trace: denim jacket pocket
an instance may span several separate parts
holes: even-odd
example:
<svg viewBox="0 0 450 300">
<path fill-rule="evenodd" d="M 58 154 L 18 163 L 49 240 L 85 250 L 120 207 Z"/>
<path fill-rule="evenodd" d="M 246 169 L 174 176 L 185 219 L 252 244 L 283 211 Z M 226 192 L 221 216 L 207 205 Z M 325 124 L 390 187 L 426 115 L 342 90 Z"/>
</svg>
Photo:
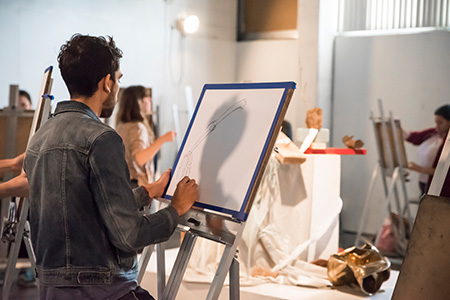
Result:
<svg viewBox="0 0 450 300">
<path fill-rule="evenodd" d="M 136 255 L 128 256 L 129 255 L 125 256 L 117 255 L 118 263 L 119 267 L 125 271 L 128 271 L 134 269 L 132 268 L 137 268 L 137 266 Z"/>
</svg>

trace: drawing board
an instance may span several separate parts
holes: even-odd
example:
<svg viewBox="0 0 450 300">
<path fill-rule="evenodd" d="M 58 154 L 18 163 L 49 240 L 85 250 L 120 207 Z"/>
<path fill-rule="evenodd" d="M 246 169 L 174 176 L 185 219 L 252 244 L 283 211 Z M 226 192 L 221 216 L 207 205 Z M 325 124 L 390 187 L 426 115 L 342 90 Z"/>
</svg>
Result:
<svg viewBox="0 0 450 300">
<path fill-rule="evenodd" d="M 239 220 L 245 220 L 248 214 L 256 185 L 260 170 L 264 171 L 264 166 L 271 151 L 282 122 L 295 86 L 295 82 L 281 82 L 277 83 L 255 83 L 205 84 L 173 167 L 170 181 L 163 198 L 172 199 L 178 182 L 185 176 L 195 179 L 199 185 L 199 200 L 193 206 L 227 214 Z"/>
<path fill-rule="evenodd" d="M 380 148 L 381 162 L 382 168 L 388 168 L 390 164 L 388 159 L 389 155 L 388 152 L 390 152 L 393 160 L 393 167 L 401 166 L 404 168 L 408 168 L 408 163 L 401 125 L 400 120 L 396 119 L 394 121 L 394 130 L 392 127 L 391 122 L 387 121 L 385 123 L 388 135 L 388 141 L 383 137 L 382 132 L 382 124 L 381 119 L 375 122 L 376 137 L 377 143 Z M 398 141 L 399 152 L 400 158 L 397 154 L 395 148 L 395 144 L 394 133 L 396 136 L 396 141 Z"/>
</svg>

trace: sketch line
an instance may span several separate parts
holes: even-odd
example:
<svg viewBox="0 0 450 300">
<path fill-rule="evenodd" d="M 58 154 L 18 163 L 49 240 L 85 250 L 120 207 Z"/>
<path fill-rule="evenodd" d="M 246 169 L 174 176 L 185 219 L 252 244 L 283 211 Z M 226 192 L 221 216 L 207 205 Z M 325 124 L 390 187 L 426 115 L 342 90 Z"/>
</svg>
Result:
<svg viewBox="0 0 450 300">
<path fill-rule="evenodd" d="M 191 170 L 193 159 L 193 153 L 196 148 L 206 139 L 206 137 L 216 130 L 217 126 L 229 116 L 240 109 L 244 109 L 247 103 L 246 98 L 243 98 L 232 105 L 228 108 L 216 119 L 210 122 L 207 127 L 205 131 L 192 147 L 182 158 L 182 165 L 180 165 L 180 169 L 179 176 L 177 176 L 177 181 L 181 180 L 181 176 L 189 176 Z"/>
</svg>

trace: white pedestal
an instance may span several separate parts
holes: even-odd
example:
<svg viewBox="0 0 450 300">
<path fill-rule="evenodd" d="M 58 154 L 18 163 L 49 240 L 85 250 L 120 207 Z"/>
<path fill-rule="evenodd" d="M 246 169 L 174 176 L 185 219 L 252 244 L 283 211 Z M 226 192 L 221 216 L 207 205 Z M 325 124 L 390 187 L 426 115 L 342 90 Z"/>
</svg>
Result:
<svg viewBox="0 0 450 300">
<path fill-rule="evenodd" d="M 340 185 L 341 159 L 339 155 L 325 154 L 314 154 L 312 155 L 306 155 L 307 159 L 301 166 L 306 194 L 307 210 L 309 212 L 308 229 L 308 239 L 314 240 L 308 248 L 306 260 L 310 262 L 317 259 L 328 259 L 330 255 L 336 253 L 338 249 L 339 237 L 339 214 L 342 208 L 342 201 L 340 197 Z"/>
</svg>

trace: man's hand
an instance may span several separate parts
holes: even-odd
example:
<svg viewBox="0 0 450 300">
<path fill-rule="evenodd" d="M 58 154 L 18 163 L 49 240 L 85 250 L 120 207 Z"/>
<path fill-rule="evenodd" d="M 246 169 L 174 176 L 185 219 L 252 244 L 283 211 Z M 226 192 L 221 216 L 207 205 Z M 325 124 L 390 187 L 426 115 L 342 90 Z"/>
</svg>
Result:
<svg viewBox="0 0 450 300">
<path fill-rule="evenodd" d="M 198 200 L 198 186 L 194 179 L 190 179 L 189 177 L 185 176 L 178 184 L 171 202 L 171 204 L 177 211 L 180 216 L 186 213 L 190 209 L 194 202 Z"/>
<path fill-rule="evenodd" d="M 170 178 L 170 175 L 171 169 L 169 169 L 163 173 L 159 179 L 155 182 L 145 185 L 144 186 L 147 190 L 150 197 L 151 198 L 158 198 L 162 196 Z"/>
</svg>

